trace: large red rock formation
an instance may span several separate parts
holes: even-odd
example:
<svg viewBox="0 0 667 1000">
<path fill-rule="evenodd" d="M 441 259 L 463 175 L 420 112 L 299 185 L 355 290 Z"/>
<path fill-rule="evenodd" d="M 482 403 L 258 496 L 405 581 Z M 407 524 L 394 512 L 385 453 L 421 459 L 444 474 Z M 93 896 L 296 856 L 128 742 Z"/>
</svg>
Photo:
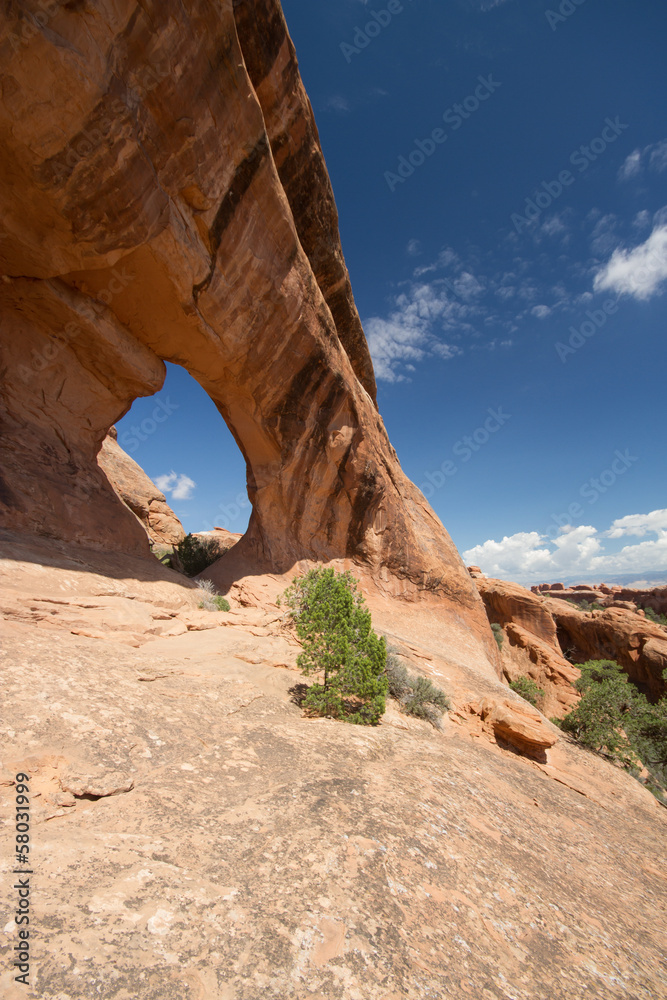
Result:
<svg viewBox="0 0 667 1000">
<path fill-rule="evenodd" d="M 351 559 L 392 592 L 430 591 L 444 597 L 496 656 L 479 598 L 446 531 L 414 485 L 404 477 L 375 405 L 372 368 L 340 248 L 335 207 L 314 123 L 280 7 L 275 0 L 214 4 L 207 0 L 90 1 L 85 4 L 48 5 L 47 13 L 27 23 L 25 5 L 4 5 L 0 18 L 3 102 L 0 106 L 0 206 L 5 227 L 0 246 L 3 384 L 0 519 L 5 526 L 108 550 L 148 553 L 145 533 L 115 495 L 94 461 L 108 430 L 139 396 L 154 394 L 164 382 L 166 360 L 184 366 L 206 390 L 228 424 L 246 460 L 248 492 L 253 508 L 248 531 L 233 553 L 258 569 L 287 570 L 299 560 Z"/>
<path fill-rule="evenodd" d="M 479 576 L 475 581 L 485 606 L 490 622 L 500 624 L 503 628 L 502 664 L 505 677 L 511 682 L 524 675 L 532 678 L 545 693 L 543 709 L 548 717 L 563 717 L 574 707 L 579 698 L 573 687 L 581 672 L 566 660 L 559 644 L 554 619 L 540 595 L 536 595 L 517 584 Z"/>
<path fill-rule="evenodd" d="M 140 466 L 121 448 L 117 441 L 116 430 L 113 426 L 104 441 L 98 456 L 98 463 L 117 494 L 126 506 L 132 511 L 142 524 L 150 540 L 155 543 L 171 546 L 177 545 L 185 536 L 183 526 L 167 502 L 165 497 Z"/>
<path fill-rule="evenodd" d="M 561 647 L 579 663 L 591 659 L 611 659 L 617 661 L 624 669 L 632 681 L 651 698 L 658 699 L 665 693 L 667 686 L 662 674 L 667 668 L 667 629 L 649 622 L 644 616 L 625 608 L 610 607 L 603 611 L 582 612 L 563 601 L 544 598 L 545 607 L 552 615 L 556 624 Z"/>
</svg>

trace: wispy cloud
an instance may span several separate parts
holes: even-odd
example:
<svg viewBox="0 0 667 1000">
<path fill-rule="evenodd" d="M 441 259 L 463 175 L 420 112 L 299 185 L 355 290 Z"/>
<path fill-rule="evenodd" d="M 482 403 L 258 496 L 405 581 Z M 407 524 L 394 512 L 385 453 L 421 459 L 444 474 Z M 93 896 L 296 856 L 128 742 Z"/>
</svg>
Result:
<svg viewBox="0 0 667 1000">
<path fill-rule="evenodd" d="M 173 471 L 171 473 L 158 476 L 154 479 L 155 484 L 159 490 L 165 494 L 170 494 L 173 500 L 187 500 L 192 497 L 196 484 L 191 478 L 184 474 L 178 474 Z"/>
<path fill-rule="evenodd" d="M 466 350 L 490 350 L 513 347 L 515 341 L 513 335 L 524 325 L 533 327 L 557 312 L 574 308 L 575 297 L 567 291 L 563 282 L 553 286 L 553 266 L 547 255 L 524 257 L 513 254 L 509 262 L 511 269 L 498 267 L 497 251 L 482 251 L 472 245 L 461 253 L 446 246 L 429 262 L 420 263 L 390 302 L 387 315 L 375 315 L 365 319 L 364 326 L 378 380 L 401 382 L 410 377 L 419 364 L 435 356 L 450 359 Z M 421 255 L 421 244 L 414 238 L 406 246 L 407 257 Z M 582 269 L 581 283 L 590 283 L 590 269 Z M 552 226 L 560 234 L 566 228 L 560 221 Z"/>
<path fill-rule="evenodd" d="M 642 154 L 640 149 L 636 149 L 627 157 L 619 170 L 619 179 L 625 181 L 637 176 L 641 171 L 641 162 Z"/>
<path fill-rule="evenodd" d="M 632 514 L 616 520 L 606 532 L 600 532 L 591 525 L 565 526 L 553 541 L 538 532 L 520 532 L 497 541 L 491 539 L 464 552 L 463 557 L 466 562 L 478 565 L 487 576 L 533 582 L 544 580 L 554 581 L 562 577 L 584 576 L 602 581 L 605 576 L 667 571 L 667 510 L 657 510 L 647 514 Z M 604 538 L 615 539 L 625 536 L 643 537 L 653 533 L 655 538 L 626 546 L 616 553 L 605 553 Z"/>
<path fill-rule="evenodd" d="M 348 100 L 342 95 L 338 94 L 333 94 L 324 101 L 324 105 L 325 110 L 333 111 L 340 114 L 346 114 L 350 112 L 350 105 Z"/>
<path fill-rule="evenodd" d="M 639 300 L 647 300 L 656 295 L 662 293 L 662 286 L 667 278 L 667 221 L 656 225 L 646 241 L 632 249 L 616 248 L 610 259 L 597 273 L 594 280 L 594 291 L 613 291 L 631 296 Z"/>
<path fill-rule="evenodd" d="M 460 353 L 460 348 L 442 338 L 444 333 L 468 328 L 465 318 L 467 314 L 467 305 L 451 299 L 447 293 L 429 284 L 420 283 L 412 286 L 409 291 L 395 297 L 392 310 L 387 318 L 372 317 L 364 323 L 367 338 L 377 378 L 390 382 L 403 381 L 407 377 L 404 372 L 405 363 L 415 364 L 435 355 L 446 360 Z"/>
<path fill-rule="evenodd" d="M 619 180 L 628 181 L 642 174 L 645 169 L 657 173 L 661 173 L 667 170 L 667 139 L 663 139 L 657 143 L 649 145 L 643 149 L 637 148 L 626 158 L 619 171 Z"/>
</svg>

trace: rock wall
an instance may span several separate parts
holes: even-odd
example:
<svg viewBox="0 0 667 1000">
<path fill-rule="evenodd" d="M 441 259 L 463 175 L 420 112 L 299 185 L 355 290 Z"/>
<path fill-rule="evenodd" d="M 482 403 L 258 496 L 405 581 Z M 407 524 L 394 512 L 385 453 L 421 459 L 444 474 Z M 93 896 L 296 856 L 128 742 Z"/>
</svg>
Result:
<svg viewBox="0 0 667 1000">
<path fill-rule="evenodd" d="M 552 615 L 556 624 L 561 647 L 578 662 L 584 662 L 589 659 L 611 659 L 616 661 L 624 668 L 630 679 L 653 701 L 663 696 L 667 689 L 663 674 L 667 667 L 667 629 L 652 623 L 639 614 L 626 608 L 610 607 L 603 611 L 582 612 L 562 601 L 544 598 L 545 607 Z"/>
<path fill-rule="evenodd" d="M 155 543 L 171 546 L 177 545 L 186 535 L 181 523 L 167 502 L 166 498 L 144 471 L 118 444 L 116 430 L 113 426 L 104 441 L 98 456 L 98 464 L 106 476 L 115 492 L 140 521 L 150 540 Z"/>
<path fill-rule="evenodd" d="M 534 594 L 517 584 L 485 577 L 474 572 L 477 568 L 471 567 L 490 622 L 501 624 L 504 635 L 501 653 L 503 673 L 510 683 L 523 675 L 532 678 L 545 693 L 543 711 L 549 717 L 562 717 L 574 708 L 579 698 L 573 686 L 581 672 L 565 659 L 558 640 L 556 622 L 541 596 Z"/>
<path fill-rule="evenodd" d="M 339 240 L 335 207 L 312 114 L 279 5 L 268 0 L 252 2 L 91 0 L 85 4 L 50 5 L 47 13 L 33 20 L 38 4 L 4 5 L 0 18 L 3 102 L 0 106 L 0 207 L 4 223 L 0 254 L 3 371 L 0 524 L 103 549 L 147 554 L 146 536 L 106 483 L 94 461 L 108 430 L 139 396 L 154 394 L 164 382 L 165 360 L 184 366 L 207 391 L 231 430 L 246 460 L 248 492 L 253 508 L 248 530 L 234 552 L 258 568 L 285 571 L 301 559 L 351 559 L 391 592 L 434 592 L 449 601 L 495 655 L 480 600 L 450 539 L 419 491 L 403 474 L 375 406 L 372 366 L 350 289 Z"/>
</svg>

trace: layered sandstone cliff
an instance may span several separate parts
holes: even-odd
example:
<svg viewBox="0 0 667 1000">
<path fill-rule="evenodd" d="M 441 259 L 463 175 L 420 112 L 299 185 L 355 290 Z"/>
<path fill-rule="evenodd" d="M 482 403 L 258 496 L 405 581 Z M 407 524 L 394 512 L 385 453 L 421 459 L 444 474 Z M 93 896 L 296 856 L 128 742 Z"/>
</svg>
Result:
<svg viewBox="0 0 667 1000">
<path fill-rule="evenodd" d="M 532 678 L 545 693 L 543 711 L 549 717 L 563 717 L 575 706 L 579 698 L 573 686 L 581 672 L 565 658 L 558 640 L 556 623 L 544 600 L 517 584 L 485 577 L 474 573 L 476 585 L 484 602 L 489 621 L 502 626 L 504 637 L 501 652 L 503 672 L 508 681 L 514 681 L 523 675 Z"/>
<path fill-rule="evenodd" d="M 113 426 L 104 441 L 98 456 L 98 464 L 106 476 L 117 495 L 140 521 L 149 538 L 153 543 L 171 546 L 177 545 L 185 536 L 183 526 L 167 502 L 166 498 L 144 471 L 118 444 L 116 430 Z"/>
<path fill-rule="evenodd" d="M 549 596 L 540 591 L 531 592 L 517 584 L 484 577 L 473 572 L 476 585 L 484 602 L 490 622 L 501 624 L 507 641 L 502 648 L 503 671 L 508 680 L 515 680 L 519 675 L 531 676 L 546 693 L 544 709 L 548 716 L 565 714 L 578 701 L 573 685 L 580 674 L 576 664 L 592 659 L 611 659 L 617 661 L 635 684 L 654 701 L 663 696 L 667 686 L 662 674 L 667 668 L 667 629 L 650 621 L 629 607 L 614 604 L 603 610 L 582 611 L 566 601 Z"/>
<path fill-rule="evenodd" d="M 348 559 L 393 593 L 433 592 L 461 614 L 494 659 L 495 653 L 480 601 L 448 535 L 415 486 L 403 474 L 376 408 L 373 373 L 340 248 L 335 207 L 316 128 L 280 7 L 271 0 L 222 4 L 201 0 L 147 2 L 97 0 L 84 4 L 51 5 L 46 22 L 23 37 L 26 13 L 11 5 L 0 14 L 3 101 L 0 107 L 0 205 L 5 227 L 0 246 L 3 369 L 0 522 L 5 527 L 114 551 L 149 553 L 145 534 L 114 494 L 94 461 L 108 430 L 139 396 L 154 394 L 163 383 L 166 360 L 185 366 L 212 398 L 244 454 L 252 516 L 234 556 L 247 566 L 284 572 L 301 560 Z"/>
<path fill-rule="evenodd" d="M 665 694 L 667 687 L 663 674 L 667 667 L 667 629 L 650 622 L 641 615 L 626 608 L 611 607 L 602 611 L 582 612 L 562 601 L 545 598 L 544 603 L 556 623 L 560 645 L 576 662 L 583 662 L 589 659 L 611 659 L 617 661 L 636 685 L 652 699 L 656 700 Z"/>
</svg>

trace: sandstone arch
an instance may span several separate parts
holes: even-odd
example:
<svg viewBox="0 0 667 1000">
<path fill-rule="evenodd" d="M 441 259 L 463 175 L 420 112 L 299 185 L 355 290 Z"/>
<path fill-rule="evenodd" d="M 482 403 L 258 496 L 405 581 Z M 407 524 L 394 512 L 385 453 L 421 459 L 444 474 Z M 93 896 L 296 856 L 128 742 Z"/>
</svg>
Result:
<svg viewBox="0 0 667 1000">
<path fill-rule="evenodd" d="M 252 516 L 240 548 L 252 565 L 284 572 L 301 559 L 352 559 L 393 590 L 434 592 L 451 601 L 487 642 L 488 628 L 478 595 L 448 535 L 416 487 L 404 477 L 375 405 L 375 383 L 340 246 L 334 202 L 310 107 L 279 5 L 271 1 L 220 3 L 204 0 L 147 2 L 93 0 L 82 5 L 52 6 L 47 23 L 23 41 L 21 13 L 10 5 L 0 19 L 3 62 L 0 161 L 4 238 L 0 241 L 3 368 L 3 485 L 0 510 L 5 526 L 120 551 L 146 551 L 146 542 L 96 470 L 95 456 L 106 433 L 137 397 L 155 393 L 163 383 L 166 360 L 184 366 L 212 397 L 244 455 Z"/>
</svg>

